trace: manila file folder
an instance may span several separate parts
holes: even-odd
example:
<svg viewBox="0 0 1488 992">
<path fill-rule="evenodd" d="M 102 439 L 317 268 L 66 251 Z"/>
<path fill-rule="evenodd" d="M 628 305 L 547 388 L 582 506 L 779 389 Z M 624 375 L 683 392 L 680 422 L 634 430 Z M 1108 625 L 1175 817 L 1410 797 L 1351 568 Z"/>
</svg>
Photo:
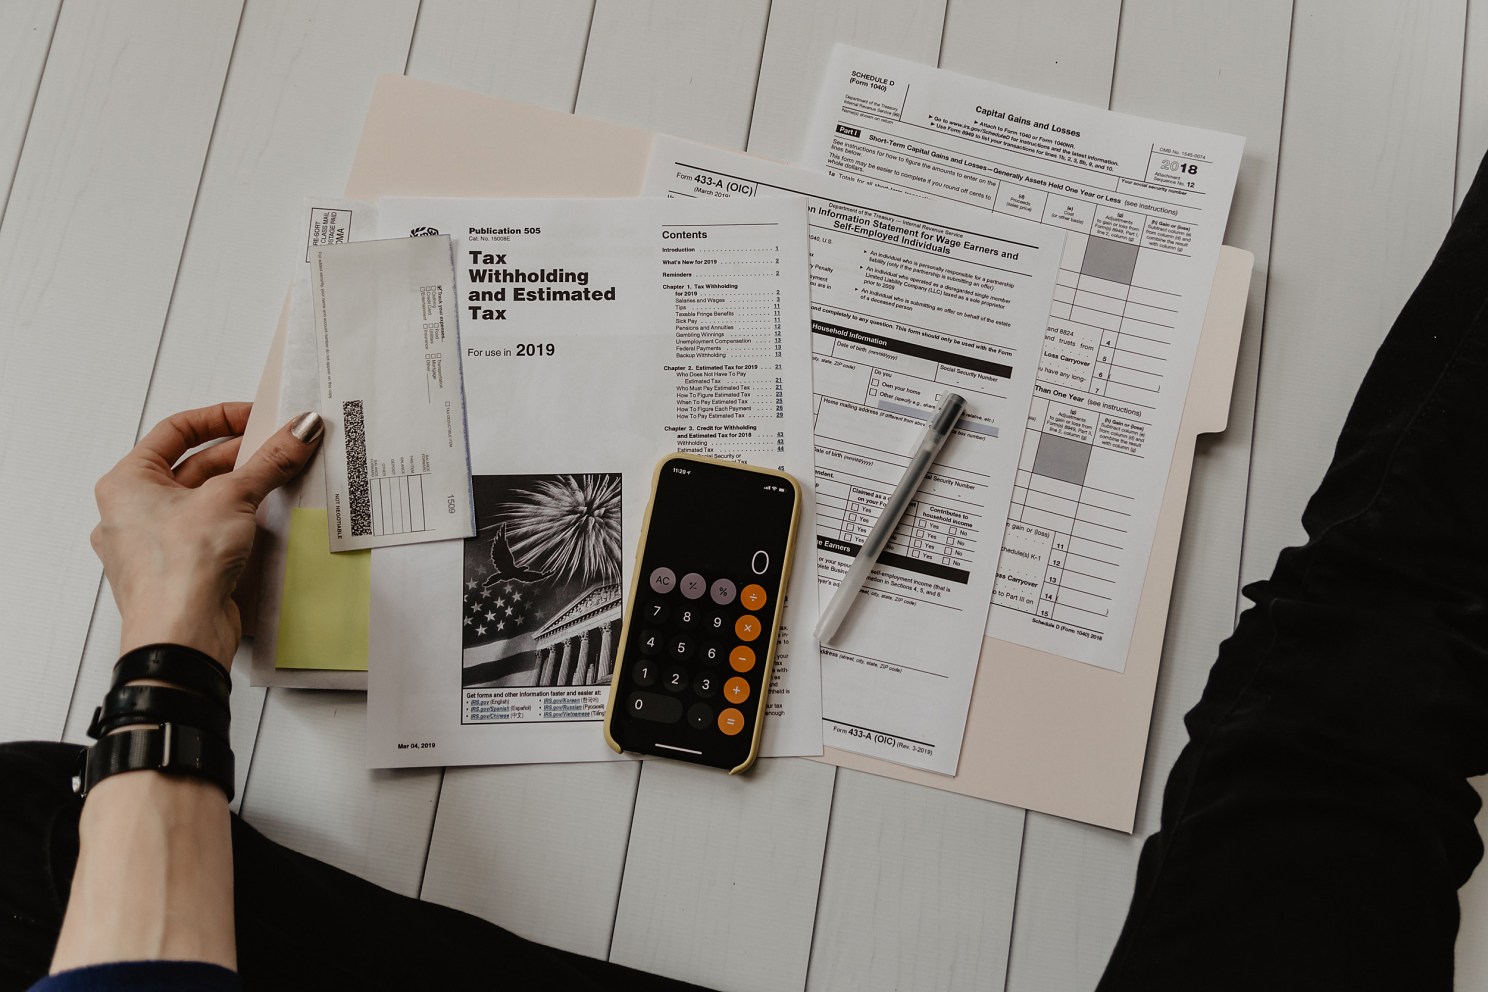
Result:
<svg viewBox="0 0 1488 992">
<path fill-rule="evenodd" d="M 957 776 L 948 777 L 828 748 L 820 761 L 1130 832 L 1133 826 L 1196 436 L 1225 428 L 1253 257 L 1228 246 L 1221 253 L 1145 583 L 1125 672 L 1116 673 L 992 638 L 984 639 Z M 371 201 L 383 196 L 630 196 L 641 188 L 653 134 L 643 130 L 497 99 L 399 76 L 383 76 L 378 81 L 346 191 L 349 198 Z M 365 689 L 365 672 L 294 672 L 292 681 L 255 653 L 254 682 Z M 254 410 L 275 410 L 286 317 L 282 315 Z M 283 568 L 283 538 L 269 535 L 264 612 L 275 615 L 273 572 Z M 251 421 L 243 450 L 250 453 L 275 427 L 269 415 Z"/>
</svg>

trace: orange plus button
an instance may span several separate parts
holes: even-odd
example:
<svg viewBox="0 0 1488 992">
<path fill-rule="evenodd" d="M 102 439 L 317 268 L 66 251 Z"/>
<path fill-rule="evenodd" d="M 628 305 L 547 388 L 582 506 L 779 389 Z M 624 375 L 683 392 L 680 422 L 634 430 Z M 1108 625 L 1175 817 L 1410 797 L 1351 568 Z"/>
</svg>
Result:
<svg viewBox="0 0 1488 992">
<path fill-rule="evenodd" d="M 760 584 L 751 584 L 744 587 L 740 594 L 740 602 L 747 610 L 760 610 L 767 601 L 767 592 Z"/>
<path fill-rule="evenodd" d="M 733 648 L 729 656 L 730 665 L 736 672 L 746 673 L 753 669 L 756 661 L 756 654 L 749 646 L 739 645 Z"/>
<path fill-rule="evenodd" d="M 735 626 L 736 634 L 741 641 L 753 641 L 758 637 L 761 631 L 761 625 L 759 619 L 753 615 L 745 614 L 738 618 Z"/>
<path fill-rule="evenodd" d="M 737 704 L 745 702 L 750 696 L 750 687 L 747 681 L 741 677 L 735 676 L 727 680 L 724 689 L 724 696 L 731 702 Z"/>
<path fill-rule="evenodd" d="M 733 736 L 741 732 L 744 728 L 744 718 L 742 713 L 737 709 L 730 707 L 722 710 L 717 719 L 717 724 L 720 731 L 726 735 Z"/>
</svg>

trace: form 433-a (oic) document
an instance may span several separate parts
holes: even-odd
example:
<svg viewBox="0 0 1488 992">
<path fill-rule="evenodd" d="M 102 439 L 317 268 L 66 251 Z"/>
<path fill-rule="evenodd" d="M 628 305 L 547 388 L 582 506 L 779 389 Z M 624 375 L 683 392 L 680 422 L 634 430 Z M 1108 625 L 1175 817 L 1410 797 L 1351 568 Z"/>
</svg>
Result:
<svg viewBox="0 0 1488 992">
<path fill-rule="evenodd" d="M 1068 232 L 1028 419 L 986 631 L 991 636 L 1120 672 L 1125 663 L 1243 146 L 1240 137 L 1103 111 L 839 45 L 829 63 L 806 141 L 805 164 L 832 175 L 958 203 Z"/>
<path fill-rule="evenodd" d="M 969 400 L 966 414 L 939 455 L 831 646 L 822 646 L 824 741 L 831 746 L 947 774 L 956 772 L 982 634 L 1046 314 L 1064 235 L 1051 228 L 889 192 L 675 139 L 658 137 L 648 172 L 647 193 L 689 197 L 806 195 L 810 221 L 817 553 L 824 605 L 883 510 L 943 392 L 956 391 Z"/>
<path fill-rule="evenodd" d="M 616 757 L 603 739 L 601 724 L 653 468 L 660 457 L 677 450 L 784 470 L 809 481 L 812 462 L 809 323 L 805 207 L 801 199 L 694 203 L 653 199 L 386 199 L 380 206 L 384 234 L 442 232 L 454 238 L 477 535 L 469 541 L 379 549 L 373 556 L 369 688 L 369 752 L 373 766 L 602 760 Z M 810 634 L 816 613 L 816 560 L 807 553 L 794 562 L 761 747 L 766 756 L 822 753 L 819 660 Z M 803 487 L 803 520 L 813 513 L 810 487 Z"/>
</svg>

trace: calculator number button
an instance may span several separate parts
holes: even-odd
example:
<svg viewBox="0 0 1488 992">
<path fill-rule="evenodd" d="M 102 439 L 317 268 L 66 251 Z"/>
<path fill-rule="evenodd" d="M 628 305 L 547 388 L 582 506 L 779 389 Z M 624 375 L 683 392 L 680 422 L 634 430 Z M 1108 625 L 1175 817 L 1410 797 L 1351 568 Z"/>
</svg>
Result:
<svg viewBox="0 0 1488 992">
<path fill-rule="evenodd" d="M 663 687 L 670 692 L 679 693 L 687 688 L 688 680 L 686 671 L 679 667 L 671 667 L 664 672 L 661 682 Z M 680 709 L 678 715 L 680 716 Z"/>
<path fill-rule="evenodd" d="M 710 698 L 718 692 L 719 676 L 705 672 L 698 675 L 693 682 L 693 690 L 696 695 L 703 698 Z"/>
<path fill-rule="evenodd" d="M 693 606 L 681 606 L 676 610 L 674 624 L 678 629 L 689 630 L 697 626 L 702 618 L 701 612 Z"/>
<path fill-rule="evenodd" d="M 681 702 L 674 698 L 646 692 L 633 692 L 627 703 L 630 713 L 638 718 L 660 723 L 675 723 L 682 719 L 683 709 Z"/>
<path fill-rule="evenodd" d="M 650 687 L 655 683 L 658 669 L 654 662 L 642 661 L 633 668 L 633 682 L 642 687 Z"/>
<path fill-rule="evenodd" d="M 644 656 L 653 657 L 661 653 L 665 645 L 663 633 L 653 630 L 643 630 L 638 640 L 638 650 Z"/>
<path fill-rule="evenodd" d="M 646 604 L 642 615 L 648 623 L 661 624 L 666 622 L 670 615 L 670 611 L 665 601 L 658 599 L 653 599 Z"/>
<path fill-rule="evenodd" d="M 705 663 L 715 664 L 721 661 L 724 656 L 724 648 L 719 642 L 710 641 L 700 644 L 698 651 L 698 659 Z"/>
<path fill-rule="evenodd" d="M 692 657 L 696 643 L 688 634 L 674 635 L 667 644 L 667 657 L 674 661 L 686 661 Z"/>
</svg>

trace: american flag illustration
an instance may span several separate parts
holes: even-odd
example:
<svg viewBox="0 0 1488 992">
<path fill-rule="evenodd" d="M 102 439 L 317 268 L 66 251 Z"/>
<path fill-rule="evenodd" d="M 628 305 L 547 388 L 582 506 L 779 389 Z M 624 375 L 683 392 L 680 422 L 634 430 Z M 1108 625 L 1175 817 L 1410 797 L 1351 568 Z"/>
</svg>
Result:
<svg viewBox="0 0 1488 992">
<path fill-rule="evenodd" d="M 478 534 L 464 542 L 463 598 L 464 684 L 522 684 L 522 672 L 534 672 L 535 652 L 532 636 L 558 611 L 595 584 L 619 581 L 621 556 L 620 474 L 584 474 L 477 476 L 473 479 Z"/>
</svg>

